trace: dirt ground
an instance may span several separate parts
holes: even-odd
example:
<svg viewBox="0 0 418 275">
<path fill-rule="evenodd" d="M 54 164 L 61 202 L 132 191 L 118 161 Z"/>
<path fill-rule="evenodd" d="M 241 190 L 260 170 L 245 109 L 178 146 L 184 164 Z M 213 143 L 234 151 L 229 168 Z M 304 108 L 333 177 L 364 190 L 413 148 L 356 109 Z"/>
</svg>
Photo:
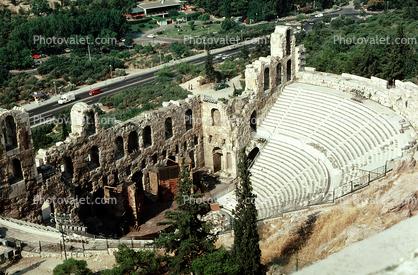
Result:
<svg viewBox="0 0 418 275">
<path fill-rule="evenodd" d="M 22 274 L 29 275 L 53 274 L 53 269 L 59 264 L 63 263 L 63 259 L 57 258 L 41 258 L 35 257 L 33 258 L 24 258 L 7 268 L 6 271 L 8 275 L 24 275 Z M 115 263 L 115 259 L 113 255 L 100 255 L 96 256 L 81 258 L 77 258 L 77 260 L 86 260 L 89 268 L 94 272 L 103 271 L 101 270 L 111 269 Z M 1 266 L 4 267 L 8 265 L 8 263 L 6 263 Z"/>
<path fill-rule="evenodd" d="M 189 91 L 194 95 L 200 94 L 212 96 L 215 99 L 224 98 L 228 99 L 228 96 L 233 94 L 234 89 L 233 86 L 235 85 L 236 89 L 241 89 L 241 84 L 240 82 L 241 76 L 236 76 L 235 78 L 229 79 L 227 83 L 230 87 L 222 89 L 217 91 L 213 90 L 213 88 L 214 84 L 208 84 L 200 85 L 198 81 L 201 77 L 194 78 L 184 83 L 180 84 L 181 87 L 187 90 L 188 90 L 188 87 L 190 83 L 194 89 Z"/>
</svg>

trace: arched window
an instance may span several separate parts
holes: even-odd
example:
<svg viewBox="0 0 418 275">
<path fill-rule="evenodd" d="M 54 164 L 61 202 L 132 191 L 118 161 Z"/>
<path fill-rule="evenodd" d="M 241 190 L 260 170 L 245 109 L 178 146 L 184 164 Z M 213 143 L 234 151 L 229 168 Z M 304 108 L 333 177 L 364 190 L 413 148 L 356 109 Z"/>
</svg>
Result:
<svg viewBox="0 0 418 275">
<path fill-rule="evenodd" d="M 129 134 L 128 139 L 128 152 L 131 153 L 137 150 L 138 150 L 139 146 L 138 141 L 138 135 L 136 131 L 133 131 Z"/>
<path fill-rule="evenodd" d="M 251 114 L 250 121 L 251 131 L 254 132 L 258 131 L 257 130 L 257 118 L 256 111 L 255 111 Z"/>
<path fill-rule="evenodd" d="M 100 167 L 100 161 L 99 150 L 97 146 L 94 146 L 90 149 L 89 154 L 89 166 L 90 170 L 96 169 L 96 168 Z"/>
<path fill-rule="evenodd" d="M 95 120 L 95 115 L 93 111 L 90 111 L 86 113 L 85 119 L 85 123 L 86 135 L 88 136 L 92 135 L 96 133 Z"/>
<path fill-rule="evenodd" d="M 280 62 L 277 66 L 276 71 L 276 86 L 282 85 L 281 84 L 281 75 L 282 73 L 281 64 Z"/>
<path fill-rule="evenodd" d="M 13 159 L 12 162 L 12 178 L 14 181 L 18 181 L 23 180 L 23 176 L 21 164 L 20 160 L 16 159 Z"/>
<path fill-rule="evenodd" d="M 150 126 L 146 126 L 143 130 L 143 134 L 144 148 L 146 148 L 152 145 L 151 128 Z"/>
<path fill-rule="evenodd" d="M 4 136 L 5 140 L 6 150 L 10 150 L 18 147 L 17 139 L 16 124 L 13 117 L 14 116 L 8 115 L 2 123 L 2 132 Z"/>
<path fill-rule="evenodd" d="M 218 109 L 212 109 L 211 113 L 212 119 L 212 126 L 221 126 L 221 117 L 220 113 Z"/>
<path fill-rule="evenodd" d="M 172 137 L 173 135 L 172 124 L 172 120 L 171 118 L 167 118 L 165 122 L 165 138 L 166 140 Z"/>
<path fill-rule="evenodd" d="M 264 90 L 268 90 L 270 87 L 270 81 L 269 68 L 265 68 L 264 73 Z"/>
<path fill-rule="evenodd" d="M 123 157 L 124 155 L 124 145 L 123 138 L 120 136 L 118 136 L 115 140 L 114 148 L 115 150 L 115 155 L 117 160 Z M 138 146 L 138 141 L 136 141 L 136 146 Z"/>
<path fill-rule="evenodd" d="M 185 114 L 184 120 L 185 120 L 186 127 L 186 131 L 191 130 L 193 127 L 193 119 L 192 110 L 190 109 L 188 109 Z"/>
<path fill-rule="evenodd" d="M 286 32 L 286 55 L 290 55 L 291 53 L 291 33 L 289 29 Z"/>
</svg>

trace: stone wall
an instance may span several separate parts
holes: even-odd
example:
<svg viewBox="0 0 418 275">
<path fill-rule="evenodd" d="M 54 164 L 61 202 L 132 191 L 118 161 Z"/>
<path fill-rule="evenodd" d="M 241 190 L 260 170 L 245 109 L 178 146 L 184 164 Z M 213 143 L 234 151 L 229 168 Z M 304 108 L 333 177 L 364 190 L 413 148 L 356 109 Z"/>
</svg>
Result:
<svg viewBox="0 0 418 275">
<path fill-rule="evenodd" d="M 410 82 L 403 82 L 396 79 L 394 88 L 389 88 L 388 81 L 374 77 L 370 79 L 344 73 L 340 75 L 320 72 L 316 72 L 314 68 L 306 68 L 305 71 L 298 72 L 296 76 L 297 81 L 304 83 L 332 88 L 345 92 L 349 92 L 356 89 L 364 92 L 364 97 L 375 101 L 384 106 L 391 108 L 398 114 L 406 118 L 415 129 L 418 129 L 418 86 Z"/>
<path fill-rule="evenodd" d="M 39 150 L 36 159 L 38 168 L 36 170 L 27 112 L 19 109 L 0 111 L 0 123 L 9 113 L 17 123 L 19 147 L 10 151 L 3 150 L 0 166 L 4 171 L 13 158 L 18 158 L 22 161 L 23 182 L 11 189 L 9 181 L 3 180 L 2 200 L 1 207 L 9 207 L 5 213 L 9 214 L 16 205 L 10 204 L 8 196 L 24 195 L 24 203 L 19 205 L 30 205 L 33 201 L 32 197 L 90 198 L 91 202 L 94 198 L 112 197 L 110 190 L 128 182 L 133 182 L 135 187 L 130 189 L 129 196 L 119 196 L 123 202 L 119 205 L 105 209 L 99 206 L 76 203 L 71 205 L 64 205 L 53 202 L 41 208 L 43 203 L 35 204 L 32 209 L 26 208 L 17 217 L 25 217 L 32 221 L 40 222 L 48 213 L 42 213 L 42 209 L 58 213 L 71 214 L 71 222 L 66 221 L 68 226 L 79 226 L 90 217 L 103 215 L 116 224 L 121 211 L 131 208 L 134 216 L 139 218 L 146 209 L 141 200 L 144 191 L 159 196 L 158 170 L 172 161 L 180 163 L 183 157 L 192 161 L 192 172 L 201 168 L 218 173 L 225 182 L 230 182 L 237 178 L 237 170 L 238 158 L 241 148 L 248 145 L 248 151 L 261 146 L 253 138 L 261 119 L 265 116 L 278 97 L 284 86 L 294 81 L 296 71 L 303 70 L 304 60 L 303 46 L 295 47 L 295 40 L 291 27 L 277 26 L 271 40 L 271 56 L 261 58 L 246 68 L 245 74 L 247 87 L 241 96 L 231 98 L 226 104 L 210 100 L 206 100 L 200 96 L 190 96 L 184 100 L 164 102 L 162 107 L 155 110 L 145 112 L 124 122 L 117 121 L 114 126 L 104 129 L 99 127 L 98 116 L 93 107 L 81 102 L 75 104 L 71 111 L 71 132 L 68 138 L 46 150 Z M 22 186 L 26 186 L 30 193 L 23 190 Z M 4 136 L 1 143 L 5 146 Z"/>
<path fill-rule="evenodd" d="M 1 129 L 0 134 L 0 201 L 1 199 L 0 210 L 1 213 L 8 212 L 10 217 L 21 218 L 30 211 L 31 205 L 30 197 L 34 195 L 38 186 L 37 182 L 39 180 L 34 160 L 34 153 L 28 113 L 22 108 L 15 107 L 11 110 L 0 109 L 0 125 Z"/>
</svg>

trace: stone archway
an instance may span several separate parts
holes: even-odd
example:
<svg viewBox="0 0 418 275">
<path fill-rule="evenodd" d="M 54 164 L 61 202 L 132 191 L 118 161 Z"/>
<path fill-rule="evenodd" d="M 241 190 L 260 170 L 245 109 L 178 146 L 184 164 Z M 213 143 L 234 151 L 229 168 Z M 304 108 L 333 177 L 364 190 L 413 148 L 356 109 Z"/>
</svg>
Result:
<svg viewBox="0 0 418 275">
<path fill-rule="evenodd" d="M 249 165 L 254 161 L 257 156 L 257 155 L 259 152 L 260 151 L 258 147 L 255 147 L 248 155 L 247 162 L 248 160 L 248 165 Z"/>
<path fill-rule="evenodd" d="M 218 171 L 222 170 L 222 155 L 223 157 L 222 149 L 218 147 L 217 147 L 213 149 L 213 172 L 216 173 Z"/>
</svg>

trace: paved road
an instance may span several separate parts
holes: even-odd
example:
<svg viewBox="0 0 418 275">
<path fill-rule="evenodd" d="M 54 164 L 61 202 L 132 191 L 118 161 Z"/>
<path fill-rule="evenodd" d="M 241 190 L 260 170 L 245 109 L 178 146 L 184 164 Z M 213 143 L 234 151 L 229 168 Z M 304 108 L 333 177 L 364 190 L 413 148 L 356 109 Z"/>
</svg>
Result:
<svg viewBox="0 0 418 275">
<path fill-rule="evenodd" d="M 115 83 L 102 85 L 103 83 L 99 84 L 102 92 L 100 95 L 91 97 L 88 94 L 89 89 L 84 89 L 84 92 L 77 94 L 77 98 L 76 102 L 84 102 L 88 104 L 93 104 L 99 101 L 100 97 L 114 94 L 131 87 L 136 87 L 142 84 L 149 83 L 155 79 L 154 75 L 155 71 L 146 70 L 147 72 L 126 77 L 123 81 L 119 81 Z M 57 105 L 57 97 L 47 102 L 43 103 L 38 107 L 31 106 L 28 108 L 30 117 L 31 125 L 37 124 L 47 119 L 55 116 L 61 112 L 68 105 Z M 353 14 L 357 15 L 359 12 L 354 10 L 351 1 L 350 5 L 346 6 L 340 11 L 336 13 L 328 14 L 334 17 L 344 14 L 347 16 Z M 154 33 L 162 29 L 166 29 L 174 27 L 172 24 L 158 29 L 151 30 L 134 39 L 135 42 L 140 41 L 137 39 L 143 39 L 150 33 Z M 228 49 L 231 47 L 226 47 L 217 52 L 226 52 L 232 55 L 236 55 L 240 50 L 243 45 L 239 45 L 236 49 L 232 50 Z M 205 57 L 203 56 L 190 61 L 188 62 L 198 65 L 204 64 Z M 177 39 L 156 37 L 154 42 L 158 42 L 177 41 Z M 321 22 L 323 18 L 315 18 L 313 22 Z M 305 24 L 307 30 L 310 26 L 309 24 Z M 250 49 L 254 47 L 253 44 Z M 92 85 L 96 87 L 98 85 Z"/>
<path fill-rule="evenodd" d="M 126 77 L 124 80 L 113 83 L 103 85 L 99 86 L 102 92 L 98 95 L 94 96 L 89 96 L 88 89 L 81 93 L 76 94 L 77 100 L 73 103 L 84 102 L 88 104 L 93 104 L 98 102 L 101 97 L 111 95 L 122 91 L 132 87 L 136 87 L 143 84 L 152 82 L 155 78 L 154 74 L 156 70 L 147 70 L 147 72 Z M 45 103 L 41 103 L 39 106 L 34 103 L 30 104 L 30 106 L 22 106 L 29 111 L 30 121 L 32 126 L 41 123 L 46 120 L 58 115 L 59 113 L 69 105 L 59 105 L 57 102 L 57 97 L 54 98 Z M 239 46 L 231 51 L 229 45 L 220 51 L 233 56 L 238 54 L 242 46 Z M 205 60 L 205 56 L 202 56 L 188 62 L 193 64 L 200 65 L 204 64 Z M 253 45 L 248 47 L 251 48 L 256 47 Z M 95 89 L 97 85 L 93 85 Z M 174 68 L 174 65 L 169 66 Z"/>
</svg>

